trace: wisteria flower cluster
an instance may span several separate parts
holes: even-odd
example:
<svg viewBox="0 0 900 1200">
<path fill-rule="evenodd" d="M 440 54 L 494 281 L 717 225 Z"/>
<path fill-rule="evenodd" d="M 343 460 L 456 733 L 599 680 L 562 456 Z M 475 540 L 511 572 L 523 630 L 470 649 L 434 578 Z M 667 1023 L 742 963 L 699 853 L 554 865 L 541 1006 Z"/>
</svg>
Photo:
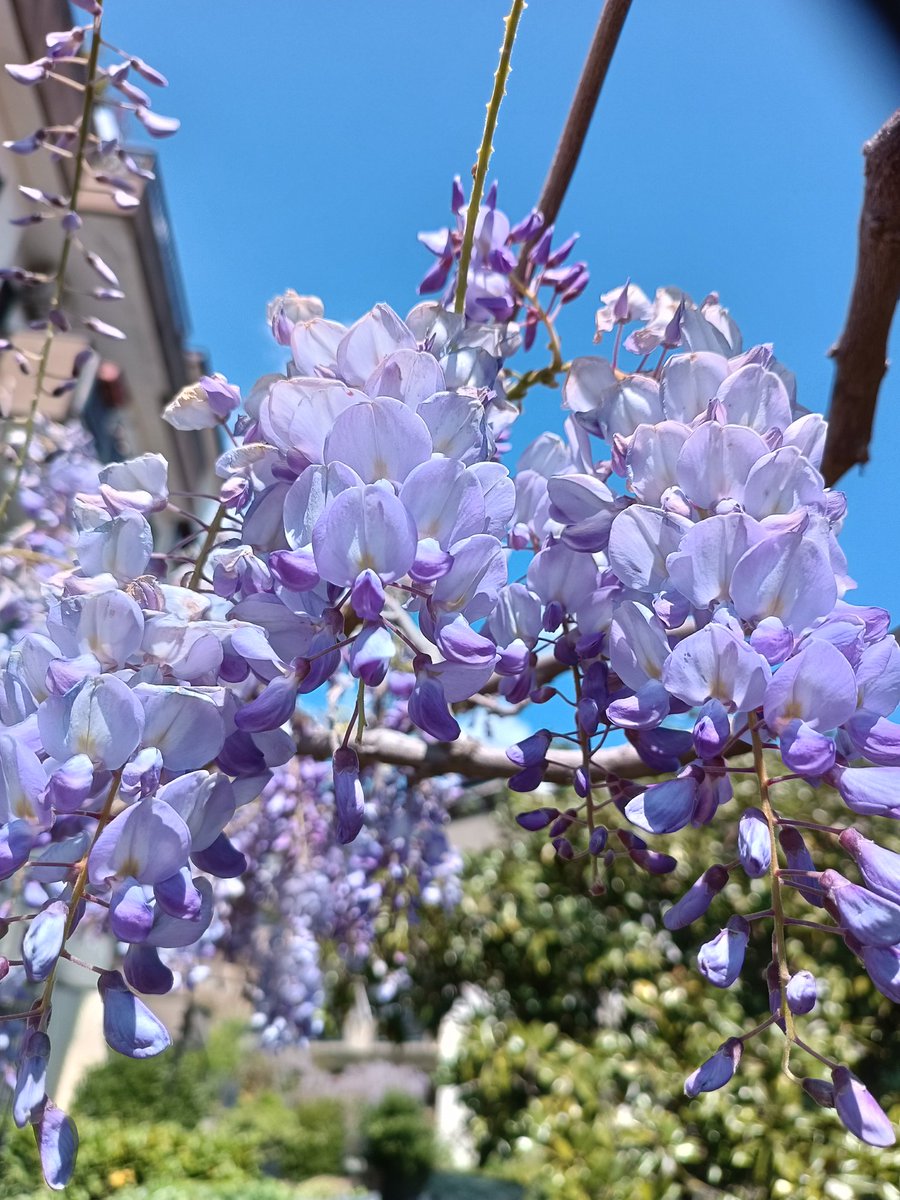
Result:
<svg viewBox="0 0 900 1200">
<path fill-rule="evenodd" d="M 853 811 L 888 813 L 898 734 L 888 718 L 896 705 L 897 650 L 884 611 L 857 608 L 842 598 L 852 583 L 835 537 L 846 509 L 842 495 L 826 491 L 817 469 L 825 432 L 823 419 L 796 406 L 793 381 L 766 345 L 742 351 L 738 330 L 713 296 L 697 307 L 684 295 L 662 290 L 652 304 L 630 283 L 607 296 L 597 327 L 641 321 L 624 348 L 659 360 L 630 372 L 601 357 L 574 360 L 563 389 L 567 437 L 544 434 L 521 455 L 514 484 L 496 458 L 496 429 L 506 425 L 499 360 L 511 330 L 466 324 L 434 306 L 416 308 L 406 323 L 381 305 L 348 330 L 316 315 L 294 322 L 287 375 L 253 389 L 243 446 L 222 456 L 221 470 L 249 499 L 239 552 L 228 550 L 227 590 L 236 616 L 266 631 L 274 659 L 259 645 L 255 669 L 267 686 L 237 717 L 238 727 L 264 733 L 290 718 L 297 696 L 330 678 L 342 651 L 359 686 L 357 706 L 332 763 L 341 835 L 352 840 L 364 820 L 355 737 L 365 720 L 367 689 L 378 688 L 391 666 L 411 669 L 407 716 L 425 735 L 448 742 L 461 731 L 450 706 L 475 696 L 493 674 L 510 703 L 546 700 L 556 690 L 537 681 L 538 649 L 544 644 L 573 679 L 576 728 L 556 732 L 583 752 L 571 782 L 584 803 L 562 813 L 543 807 L 521 818 L 530 827 L 548 827 L 560 856 L 576 854 L 575 833 L 583 826 L 598 867 L 612 853 L 600 808 L 621 812 L 614 839 L 637 866 L 652 873 L 670 871 L 676 861 L 645 839 L 710 821 L 731 796 L 729 754 L 752 744 L 760 780 L 760 805 L 740 813 L 737 863 L 713 866 L 665 920 L 674 928 L 703 915 L 738 864 L 750 878 L 770 873 L 775 937 L 770 1024 L 784 1026 L 787 1047 L 806 1050 L 793 1021 L 815 1003 L 815 980 L 792 975 L 784 946 L 790 892 L 825 908 L 881 986 L 892 986 L 897 941 L 889 896 L 815 867 L 798 824 L 777 815 L 764 752 L 777 748 L 789 775 L 835 785 Z M 873 1099 L 838 1063 L 832 1083 L 808 1083 L 860 1137 L 893 1138 Z M 673 780 L 642 789 L 605 773 L 594 757 L 613 729 L 624 729 L 650 769 L 678 772 Z M 740 972 L 751 924 L 735 916 L 700 953 L 699 968 L 717 986 L 730 986 Z M 510 751 L 518 791 L 540 785 L 553 754 L 551 730 L 541 730 Z M 747 1036 L 717 1054 L 687 1085 L 695 1091 L 724 1082 L 724 1063 L 734 1069 Z M 509 551 L 532 554 L 523 582 L 508 582 Z M 864 863 L 871 844 L 845 832 L 842 844 Z M 610 445 L 610 458 L 595 460 L 594 436 Z M 848 1116 L 848 1094 L 859 1104 L 860 1118 Z"/>
<path fill-rule="evenodd" d="M 541 728 L 508 750 L 512 788 L 530 794 L 564 770 L 577 798 L 571 807 L 535 806 L 518 818 L 528 830 L 546 830 L 559 857 L 591 856 L 594 895 L 603 895 L 605 867 L 618 855 L 649 875 L 672 871 L 677 862 L 653 839 L 728 816 L 734 756 L 752 751 L 759 803 L 734 814 L 736 859 L 711 865 L 663 919 L 674 930 L 706 916 L 732 876 L 770 879 L 771 907 L 748 918 L 732 915 L 698 953 L 698 970 L 717 987 L 738 979 L 754 925 L 772 926 L 767 1016 L 719 1048 L 685 1083 L 690 1096 L 728 1083 L 749 1040 L 771 1026 L 783 1031 L 787 1072 L 796 1054 L 809 1054 L 830 1072 L 802 1085 L 861 1139 L 880 1146 L 895 1141 L 890 1122 L 860 1081 L 799 1037 L 798 1022 L 818 1002 L 815 977 L 790 967 L 786 933 L 796 925 L 841 934 L 884 994 L 900 999 L 900 857 L 869 838 L 855 817 L 898 817 L 900 655 L 884 611 L 847 602 L 852 582 L 837 540 L 846 505 L 818 473 L 826 424 L 797 405 L 793 379 L 765 344 L 744 350 L 737 328 L 714 294 L 699 304 L 670 288 L 649 299 L 631 281 L 603 295 L 596 337 L 615 333 L 611 358 L 579 357 L 565 367 L 563 436 L 545 432 L 520 454 L 515 474 L 502 461 L 524 391 L 564 368 L 553 317 L 588 284 L 585 264 L 564 265 L 574 239 L 556 248 L 539 212 L 512 227 L 490 191 L 477 215 L 472 263 L 439 303 L 419 303 L 404 319 L 381 303 L 348 327 L 325 317 L 320 300 L 287 292 L 269 307 L 272 336 L 289 356 L 283 372 L 264 376 L 247 391 L 214 374 L 181 391 L 164 414 L 175 429 L 221 428 L 232 444 L 216 464 L 222 488 L 189 560 L 154 547 L 152 517 L 171 505 L 165 459 L 149 453 L 80 477 L 71 507 L 76 565 L 42 579 L 45 613 L 19 632 L 0 674 L 0 876 L 18 895 L 0 921 L 2 988 L 27 989 L 12 1115 L 35 1129 L 47 1183 L 65 1186 L 78 1148 L 74 1124 L 46 1095 L 52 997 L 61 959 L 96 972 L 108 1045 L 138 1059 L 165 1050 L 170 1035 L 140 996 L 165 994 L 174 984 L 170 953 L 213 940 L 256 965 L 260 1019 L 270 1041 L 316 1030 L 322 999 L 316 945 L 326 932 L 353 958 L 366 955 L 376 908 L 452 900 L 455 863 L 442 823 L 456 782 L 422 783 L 443 745 L 460 739 L 462 709 L 481 703 L 502 713 L 555 700 L 568 728 Z M 67 151 L 94 168 L 120 150 L 95 141 L 88 119 L 97 79 L 118 90 L 151 134 L 171 133 L 174 123 L 152 115 L 129 71 L 159 84 L 155 71 L 129 55 L 99 75 L 101 3 L 80 0 L 93 24 L 54 37 L 46 58 L 11 71 L 25 85 L 52 78 L 72 58 L 88 69 L 83 122 L 12 145 L 15 152 Z M 845 829 L 784 817 L 777 804 L 779 782 L 793 777 L 836 788 L 853 817 Z M 355 700 L 330 723 L 323 765 L 296 761 L 298 700 L 348 686 Z M 66 237 L 46 334 L 67 327 L 61 304 L 67 257 L 78 243 L 77 180 L 71 198 L 32 196 L 44 217 L 60 213 Z M 81 962 L 71 943 L 84 919 L 100 919 L 124 949 L 120 971 Z M 443 289 L 460 254 L 463 195 L 454 187 L 457 229 L 424 239 L 439 260 L 422 287 Z M 549 373 L 514 377 L 506 363 L 543 322 L 554 354 Z M 23 494 L 44 380 L 39 367 L 32 410 L 0 513 Z M 832 838 L 853 861 L 848 874 L 817 869 L 812 845 Z M 614 734 L 637 751 L 629 779 L 602 750 Z M 96 298 L 116 298 L 111 268 L 84 252 L 108 285 Z M 127 205 L 127 180 L 115 173 L 105 183 Z M 641 773 L 673 777 L 639 786 Z M 89 317 L 94 333 L 117 332 Z"/>
<path fill-rule="evenodd" d="M 465 295 L 465 315 L 474 321 L 509 322 L 521 308 L 525 309 L 522 333 L 525 350 L 532 347 L 540 322 L 545 324 L 553 335 L 553 323 L 561 307 L 581 296 L 590 279 L 586 262 L 567 263 L 579 236 L 575 234 L 553 247 L 554 226 L 548 226 L 538 209 L 513 225 L 503 211 L 497 208 L 498 187 L 495 181 L 485 194 L 475 224 L 472 258 L 469 265 Z M 465 231 L 466 199 L 459 177 L 452 184 L 451 211 L 456 219 L 456 226 L 419 234 L 419 240 L 437 259 L 419 285 L 420 295 L 443 291 L 443 306 L 450 309 L 459 285 L 458 268 Z M 548 289 L 549 300 L 543 303 L 538 299 L 541 288 Z M 523 278 L 522 266 L 526 268 L 527 282 Z"/>
<path fill-rule="evenodd" d="M 340 846 L 333 835 L 334 794 L 330 769 L 323 763 L 297 760 L 277 769 L 258 804 L 243 808 L 233 826 L 233 839 L 249 862 L 243 879 L 215 884 L 218 923 L 214 946 L 250 973 L 256 1025 L 266 1046 L 300 1043 L 321 1033 L 326 999 L 324 951 L 333 950 L 352 973 L 371 972 L 380 976 L 375 1000 L 390 999 L 405 983 L 402 966 L 373 960 L 377 921 L 414 921 L 421 906 L 453 907 L 460 897 L 461 860 L 447 838 L 448 809 L 458 790 L 451 780 L 437 779 L 414 784 L 400 772 L 379 765 L 362 771 L 367 813 L 365 827 L 351 846 Z"/>
</svg>

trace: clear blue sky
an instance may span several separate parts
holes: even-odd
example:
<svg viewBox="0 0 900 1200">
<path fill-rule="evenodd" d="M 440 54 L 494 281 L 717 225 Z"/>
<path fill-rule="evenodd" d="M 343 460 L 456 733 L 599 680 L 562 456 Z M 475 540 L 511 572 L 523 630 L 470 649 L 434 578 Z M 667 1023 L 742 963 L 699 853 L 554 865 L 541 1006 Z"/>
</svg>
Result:
<svg viewBox="0 0 900 1200">
<path fill-rule="evenodd" d="M 197 343 L 209 351 L 214 367 L 245 386 L 278 364 L 263 326 L 266 301 L 287 287 L 321 295 L 334 319 L 351 320 L 381 299 L 407 312 L 429 258 L 416 241 L 416 231 L 446 224 L 450 178 L 470 170 L 481 131 L 507 0 L 140 0 L 108 0 L 108 35 L 166 72 L 172 85 L 156 106 L 183 119 L 181 134 L 161 146 L 163 170 Z M 681 285 L 697 299 L 717 289 L 743 328 L 746 343 L 767 340 L 798 376 L 800 401 L 821 411 L 827 404 L 832 368 L 824 353 L 841 328 L 852 274 L 862 181 L 861 145 L 898 103 L 898 63 L 858 0 L 636 0 L 557 229 L 582 232 L 580 253 L 591 265 L 593 283 L 561 323 L 566 354 L 590 353 L 596 294 L 630 277 L 650 292 L 661 283 Z M 516 219 L 532 205 L 539 191 L 600 6 L 600 0 L 532 0 L 522 24 L 492 163 L 503 207 Z M 872 465 L 847 483 L 851 511 L 842 541 L 860 588 L 855 598 L 900 610 L 896 456 L 900 440 L 900 337 L 895 329 L 893 356 L 898 365 L 883 387 Z M 558 396 L 533 392 L 518 442 L 559 425 Z"/>
</svg>

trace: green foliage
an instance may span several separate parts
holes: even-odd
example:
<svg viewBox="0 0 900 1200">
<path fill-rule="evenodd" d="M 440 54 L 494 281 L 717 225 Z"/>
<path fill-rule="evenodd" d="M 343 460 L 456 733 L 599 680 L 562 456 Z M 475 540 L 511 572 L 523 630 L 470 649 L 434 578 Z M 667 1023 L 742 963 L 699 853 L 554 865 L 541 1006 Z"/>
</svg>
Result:
<svg viewBox="0 0 900 1200">
<path fill-rule="evenodd" d="M 386 1095 L 380 1103 L 367 1109 L 362 1120 L 363 1153 L 371 1170 L 376 1173 L 384 1200 L 394 1197 L 416 1196 L 427 1180 L 435 1164 L 436 1146 L 433 1129 L 422 1104 L 414 1098 L 404 1093 L 394 1092 Z"/>
<path fill-rule="evenodd" d="M 336 1100 L 322 1100 L 291 1106 L 275 1093 L 264 1093 L 248 1099 L 222 1116 L 219 1127 L 225 1136 L 235 1135 L 236 1139 L 250 1138 L 255 1146 L 259 1167 L 263 1174 L 290 1180 L 302 1180 L 316 1175 L 339 1174 L 343 1168 L 344 1146 L 344 1128 L 342 1108 Z"/>
<path fill-rule="evenodd" d="M 220 1078 L 212 1068 L 205 1050 L 174 1050 L 151 1058 L 140 1060 L 117 1056 L 90 1070 L 79 1085 L 73 1105 L 73 1116 L 102 1119 L 117 1117 L 126 1122 L 175 1121 L 186 1128 L 193 1128 L 205 1117 L 218 1097 Z"/>
<path fill-rule="evenodd" d="M 205 1045 L 194 1047 L 178 1046 L 163 1054 L 139 1061 L 116 1055 L 89 1071 L 79 1085 L 73 1104 L 73 1115 L 77 1118 L 118 1118 L 130 1122 L 175 1122 L 192 1129 L 215 1108 L 237 1070 L 240 1058 L 243 1025 L 229 1021 L 214 1029 Z"/>
<path fill-rule="evenodd" d="M 259 1151 L 252 1134 L 238 1137 L 222 1129 L 187 1129 L 175 1123 L 132 1124 L 110 1118 L 102 1120 L 83 1120 L 79 1122 L 80 1141 L 76 1171 L 66 1194 L 67 1200 L 104 1200 L 127 1185 L 199 1180 L 222 1182 L 236 1182 L 259 1174 Z M 41 1174 L 31 1130 L 11 1132 L 7 1145 L 0 1150 L 0 1177 L 10 1190 L 2 1195 L 13 1197 L 32 1193 Z"/>
<path fill-rule="evenodd" d="M 871 1150 L 844 1133 L 833 1112 L 817 1108 L 780 1070 L 782 1036 L 775 1030 L 752 1041 L 732 1086 L 690 1102 L 683 1094 L 683 1078 L 727 1037 L 746 1031 L 768 1015 L 767 992 L 761 976 L 769 956 L 768 929 L 756 925 L 742 982 L 723 992 L 709 986 L 694 970 L 695 951 L 734 911 L 746 914 L 768 908 L 768 883 L 735 876 L 704 922 L 670 936 L 658 916 L 711 862 L 734 860 L 734 833 L 723 843 L 718 830 L 737 824 L 733 820 L 666 840 L 681 865 L 673 876 L 651 878 L 618 861 L 603 898 L 590 898 L 583 863 L 564 864 L 540 849 L 540 837 L 523 838 L 471 859 L 461 912 L 423 924 L 411 966 L 414 975 L 413 1006 L 427 993 L 440 997 L 431 1009 L 434 1021 L 468 980 L 485 989 L 493 1012 L 474 1024 L 451 1073 L 472 1113 L 471 1129 L 483 1163 L 526 1182 L 531 1200 L 682 1200 L 719 1195 L 734 1200 L 900 1200 L 900 1151 Z M 893 1005 L 878 994 L 840 938 L 796 928 L 787 941 L 791 968 L 813 970 L 822 994 L 815 1012 L 800 1022 L 801 1036 L 822 1052 L 850 1065 L 883 1101 L 895 1123 L 900 1117 L 900 1032 Z M 826 792 L 795 785 L 778 798 L 786 814 L 832 824 L 839 806 Z M 791 1060 L 797 1073 L 824 1074 L 814 1059 L 798 1051 Z M 755 783 L 739 783 L 737 807 L 755 801 Z M 824 867 L 839 861 L 824 843 L 816 855 Z M 816 915 L 793 895 L 789 911 L 798 916 Z"/>
<path fill-rule="evenodd" d="M 269 1175 L 288 1180 L 302 1180 L 320 1174 L 339 1174 L 343 1164 L 343 1133 L 340 1105 L 327 1101 L 290 1108 L 274 1096 L 252 1099 L 205 1126 L 190 1129 L 173 1122 L 133 1123 L 113 1119 L 79 1118 L 80 1145 L 74 1178 L 66 1193 L 67 1200 L 105 1200 L 131 1185 L 159 1187 L 191 1182 L 233 1186 L 238 1191 Z M 0 1175 L 3 1200 L 31 1195 L 40 1172 L 32 1131 L 12 1130 L 7 1143 L 0 1148 Z M 267 1193 L 261 1191 L 259 1200 L 269 1200 Z M 270 1200 L 281 1200 L 275 1192 Z"/>
<path fill-rule="evenodd" d="M 127 1189 L 117 1194 L 116 1200 L 347 1200 L 364 1194 L 344 1178 L 321 1176 L 299 1184 L 290 1184 L 268 1179 L 244 1181 L 236 1184 L 197 1182 L 173 1184 Z"/>
<path fill-rule="evenodd" d="M 187 1181 L 124 1189 L 116 1193 L 116 1200 L 296 1200 L 296 1192 L 292 1186 L 278 1181 L 261 1179 L 257 1180 L 244 1180 L 234 1183 L 211 1183 L 207 1181 Z"/>
</svg>

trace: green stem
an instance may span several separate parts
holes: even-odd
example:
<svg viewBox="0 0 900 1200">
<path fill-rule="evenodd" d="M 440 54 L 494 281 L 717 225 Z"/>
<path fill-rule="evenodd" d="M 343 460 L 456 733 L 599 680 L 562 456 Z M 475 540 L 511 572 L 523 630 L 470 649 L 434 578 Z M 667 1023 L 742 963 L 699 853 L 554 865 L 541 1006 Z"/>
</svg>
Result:
<svg viewBox="0 0 900 1200">
<path fill-rule="evenodd" d="M 122 775 L 122 768 L 115 773 L 88 850 L 83 859 L 69 901 L 68 913 L 63 936 L 63 944 L 64 950 L 76 923 L 78 905 L 82 898 L 88 882 L 88 866 L 91 853 L 97 841 L 110 819 L 120 786 Z M 50 1013 L 50 1004 L 55 983 L 59 960 L 58 959 L 45 983 L 39 1006 L 42 1027 L 46 1027 Z"/>
<path fill-rule="evenodd" d="M 493 139 L 497 124 L 500 107 L 510 70 L 511 54 L 521 16 L 526 6 L 525 0 L 514 0 L 511 9 L 504 21 L 505 32 L 491 98 L 487 108 L 487 115 L 474 173 L 473 186 L 467 212 L 465 229 L 460 259 L 458 281 L 455 302 L 455 311 L 461 315 L 465 310 L 465 298 L 476 224 L 493 147 Z"/>
<path fill-rule="evenodd" d="M 759 787 L 760 803 L 769 830 L 771 861 L 769 869 L 773 915 L 775 955 L 779 981 L 781 1015 L 784 1021 L 785 1037 L 783 1068 L 789 1074 L 789 1060 L 791 1044 L 796 1041 L 793 1016 L 787 1001 L 787 985 L 791 976 L 787 960 L 785 921 L 781 879 L 778 872 L 778 847 L 776 835 L 777 821 L 769 796 L 769 780 L 756 715 L 751 713 L 749 723 L 752 739 L 754 762 Z"/>
<path fill-rule="evenodd" d="M 224 504 L 220 504 L 210 523 L 202 546 L 187 586 L 189 590 L 197 590 L 201 581 L 203 570 L 210 552 L 213 548 L 227 510 Z"/>
<path fill-rule="evenodd" d="M 70 212 L 77 212 L 78 199 L 86 162 L 86 148 L 90 133 L 101 39 L 102 9 L 103 0 L 98 0 L 98 11 L 94 17 L 91 46 L 88 58 L 82 113 L 74 159 L 74 172 L 69 207 Z M 13 496 L 17 493 L 35 431 L 36 418 L 47 372 L 55 331 L 53 323 L 49 321 L 39 361 L 34 390 L 25 424 L 25 436 L 17 457 L 13 477 L 0 502 L 0 523 L 1 525 Z M 75 231 L 67 230 L 64 237 L 51 305 L 51 309 L 58 309 L 61 304 L 72 246 L 77 235 Z"/>
</svg>

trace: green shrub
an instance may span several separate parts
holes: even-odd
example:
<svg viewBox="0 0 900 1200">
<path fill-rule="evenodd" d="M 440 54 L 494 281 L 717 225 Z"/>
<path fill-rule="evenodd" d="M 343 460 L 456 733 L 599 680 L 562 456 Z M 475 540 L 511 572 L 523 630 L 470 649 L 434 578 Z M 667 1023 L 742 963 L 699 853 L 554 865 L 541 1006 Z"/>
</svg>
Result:
<svg viewBox="0 0 900 1200">
<path fill-rule="evenodd" d="M 102 1120 L 79 1120 L 80 1141 L 76 1168 L 72 1182 L 66 1192 L 66 1200 L 104 1200 L 130 1184 L 155 1184 L 189 1180 L 240 1181 L 260 1174 L 260 1151 L 251 1135 L 239 1136 L 219 1128 L 189 1129 L 174 1123 L 134 1124 L 110 1118 Z M 0 1152 L 0 1177 L 3 1181 L 4 1199 L 33 1193 L 41 1176 L 34 1140 L 30 1130 L 13 1130 Z"/>
<path fill-rule="evenodd" d="M 117 1193 L 116 1200 L 346 1200 L 364 1194 L 349 1181 L 339 1177 L 321 1176 L 297 1185 L 269 1179 L 252 1180 L 234 1183 L 186 1182 L 128 1189 Z"/>
<path fill-rule="evenodd" d="M 762 974 L 770 955 L 769 938 L 755 928 L 741 981 L 723 992 L 708 986 L 695 970 L 696 949 L 734 912 L 746 914 L 769 906 L 767 879 L 748 881 L 736 872 L 707 918 L 673 936 L 659 921 L 665 901 L 672 901 L 711 863 L 735 858 L 735 833 L 715 824 L 665 840 L 680 864 L 673 875 L 649 879 L 619 860 L 609 873 L 607 895 L 591 898 L 581 863 L 562 863 L 538 838 L 516 839 L 468 861 L 465 899 L 457 912 L 424 918 L 406 961 L 415 982 L 406 1002 L 425 1012 L 429 997 L 436 1017 L 470 979 L 489 995 L 493 1014 L 474 1022 L 447 1081 L 457 1083 L 472 1115 L 470 1129 L 483 1164 L 527 1183 L 529 1197 L 559 1200 L 683 1200 L 717 1196 L 741 1200 L 899 1200 L 900 1150 L 873 1150 L 845 1134 L 834 1113 L 817 1107 L 780 1072 L 782 1037 L 771 1031 L 751 1044 L 731 1086 L 690 1102 L 683 1094 L 683 1080 L 726 1038 L 747 1030 L 768 1013 Z M 787 939 L 791 970 L 811 969 L 821 984 L 818 1006 L 802 1023 L 802 1037 L 826 1055 L 847 1064 L 872 1088 L 896 1123 L 900 1115 L 900 1030 L 894 1006 L 877 992 L 841 939 L 792 928 Z M 792 783 L 778 795 L 785 815 L 832 825 L 841 806 L 831 793 Z M 841 865 L 833 845 L 823 838 L 816 856 L 822 867 Z M 798 1052 L 791 1060 L 797 1073 L 826 1074 L 814 1060 Z M 756 802 L 755 784 L 736 782 L 737 806 Z M 791 896 L 791 915 L 811 915 Z"/>
<path fill-rule="evenodd" d="M 219 1127 L 226 1135 L 232 1131 L 237 1138 L 250 1138 L 256 1148 L 260 1172 L 286 1180 L 302 1180 L 317 1175 L 339 1175 L 343 1168 L 344 1146 L 344 1125 L 342 1108 L 337 1101 L 323 1100 L 292 1106 L 287 1105 L 277 1094 L 264 1093 L 247 1099 L 223 1115 Z"/>
<path fill-rule="evenodd" d="M 362 1120 L 363 1152 L 369 1167 L 376 1175 L 384 1200 L 417 1196 L 427 1180 L 435 1164 L 436 1146 L 433 1129 L 421 1102 L 404 1093 L 394 1092 L 387 1094 L 380 1103 L 367 1109 Z"/>
<path fill-rule="evenodd" d="M 342 1170 L 343 1134 L 341 1107 L 332 1101 L 287 1108 L 277 1097 L 260 1097 L 239 1106 L 219 1120 L 191 1130 L 173 1122 L 142 1123 L 81 1117 L 78 1122 L 80 1141 L 76 1170 L 65 1200 L 104 1200 L 133 1185 L 157 1188 L 180 1186 L 189 1182 L 234 1186 L 236 1198 L 256 1194 L 246 1190 L 271 1176 L 297 1181 L 317 1175 L 336 1175 Z M 32 1132 L 13 1129 L 0 1151 L 0 1196 L 5 1200 L 32 1195 L 41 1175 Z M 270 1200 L 269 1194 L 262 1190 L 258 1200 Z M 282 1200 L 277 1190 L 271 1193 L 271 1200 Z"/>
<path fill-rule="evenodd" d="M 206 1181 L 186 1181 L 136 1188 L 128 1188 L 115 1194 L 117 1200 L 295 1200 L 296 1193 L 292 1186 L 275 1180 L 260 1179 L 256 1180 L 246 1180 L 235 1183 L 213 1183 Z"/>
<path fill-rule="evenodd" d="M 151 1058 L 136 1060 L 117 1055 L 88 1072 L 78 1087 L 72 1108 L 73 1116 L 100 1119 L 118 1117 L 124 1122 L 176 1122 L 186 1128 L 192 1128 L 208 1115 L 218 1098 L 222 1075 L 212 1068 L 207 1051 L 190 1049 L 180 1052 L 173 1050 Z"/>
</svg>

